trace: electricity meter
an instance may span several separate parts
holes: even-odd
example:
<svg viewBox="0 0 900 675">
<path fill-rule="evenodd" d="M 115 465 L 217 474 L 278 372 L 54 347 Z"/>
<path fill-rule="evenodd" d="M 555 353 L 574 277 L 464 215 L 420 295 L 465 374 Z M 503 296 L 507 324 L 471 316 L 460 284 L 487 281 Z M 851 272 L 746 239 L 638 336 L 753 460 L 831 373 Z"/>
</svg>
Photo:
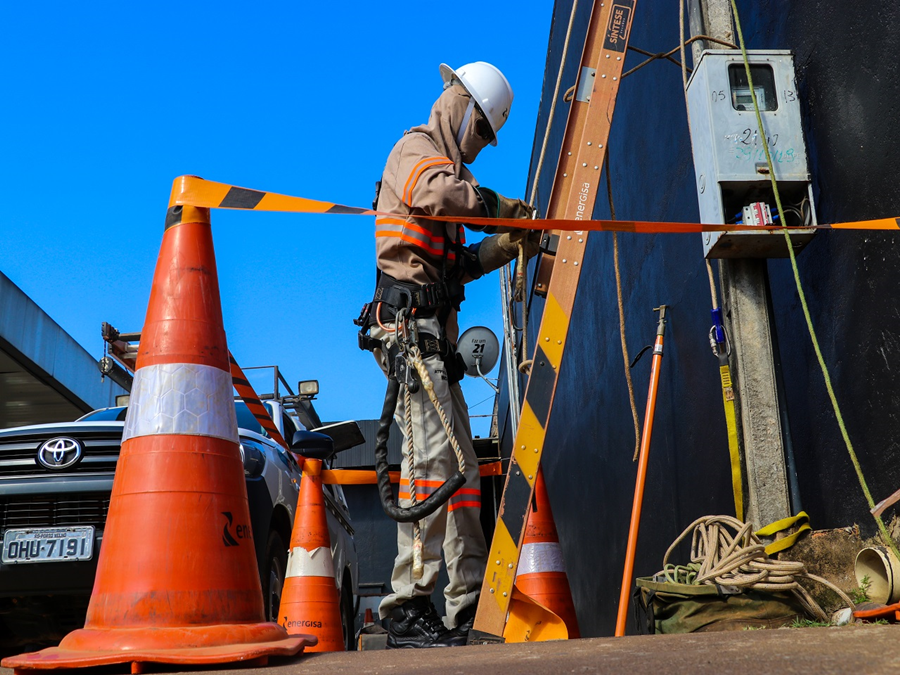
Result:
<svg viewBox="0 0 900 675">
<path fill-rule="evenodd" d="M 744 62 L 740 50 L 708 50 L 703 52 L 688 84 L 687 94 L 700 215 L 702 223 L 780 224 L 760 132 Z M 816 219 L 792 56 L 788 50 L 750 50 L 748 54 L 753 85 L 759 107 L 793 247 L 798 252 L 813 237 Z M 743 232 L 703 233 L 704 255 L 708 258 L 752 258 L 785 257 L 789 254 L 781 231 Z"/>
</svg>

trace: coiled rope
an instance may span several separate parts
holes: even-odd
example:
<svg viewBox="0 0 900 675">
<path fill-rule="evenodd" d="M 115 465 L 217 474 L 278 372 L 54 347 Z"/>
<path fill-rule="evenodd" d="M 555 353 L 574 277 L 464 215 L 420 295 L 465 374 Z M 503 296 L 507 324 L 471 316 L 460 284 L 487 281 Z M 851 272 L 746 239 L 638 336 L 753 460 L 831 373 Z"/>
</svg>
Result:
<svg viewBox="0 0 900 675">
<path fill-rule="evenodd" d="M 688 526 L 670 546 L 663 559 L 663 568 L 654 578 L 671 583 L 698 585 L 716 585 L 742 591 L 791 592 L 809 613 L 820 621 L 828 623 L 829 617 L 798 580 L 806 578 L 822 584 L 839 596 L 844 604 L 852 609 L 855 604 L 843 591 L 822 577 L 809 573 L 802 562 L 777 560 L 769 558 L 765 551 L 765 544 L 753 533 L 751 524 L 742 522 L 731 516 L 706 516 L 698 519 Z M 690 535 L 691 537 L 690 565 L 677 566 L 668 562 L 673 550 Z"/>
</svg>

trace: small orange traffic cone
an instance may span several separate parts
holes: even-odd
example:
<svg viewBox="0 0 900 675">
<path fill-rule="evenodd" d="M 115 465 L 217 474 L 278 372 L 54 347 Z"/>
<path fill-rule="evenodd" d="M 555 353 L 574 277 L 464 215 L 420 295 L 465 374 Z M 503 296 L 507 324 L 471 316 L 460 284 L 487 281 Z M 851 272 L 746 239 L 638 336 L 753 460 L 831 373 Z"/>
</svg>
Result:
<svg viewBox="0 0 900 675">
<path fill-rule="evenodd" d="M 250 524 L 248 502 L 239 450 L 232 388 L 208 209 L 170 207 L 150 298 L 104 535 L 85 627 L 66 636 L 58 647 L 5 659 L 1 665 L 21 671 L 82 667 L 131 662 L 133 672 L 142 672 L 144 663 L 208 664 L 242 661 L 263 664 L 269 655 L 293 655 L 316 639 L 310 636 L 289 637 L 280 625 L 264 622 L 263 601 Z"/>
<path fill-rule="evenodd" d="M 318 637 L 318 645 L 306 649 L 315 652 L 344 651 L 345 647 L 340 611 L 340 599 L 335 580 L 333 560 L 326 517 L 326 509 L 321 476 L 322 460 L 305 458 L 303 462 L 303 474 L 291 538 L 289 555 L 279 614 L 282 626 L 291 634 L 301 631 Z"/>
<path fill-rule="evenodd" d="M 529 514 L 518 565 L 509 618 L 504 633 L 507 642 L 534 641 L 553 639 L 578 638 L 580 634 L 572 596 L 567 577 L 563 558 L 542 472 L 539 468 L 535 485 L 534 498 Z"/>
</svg>

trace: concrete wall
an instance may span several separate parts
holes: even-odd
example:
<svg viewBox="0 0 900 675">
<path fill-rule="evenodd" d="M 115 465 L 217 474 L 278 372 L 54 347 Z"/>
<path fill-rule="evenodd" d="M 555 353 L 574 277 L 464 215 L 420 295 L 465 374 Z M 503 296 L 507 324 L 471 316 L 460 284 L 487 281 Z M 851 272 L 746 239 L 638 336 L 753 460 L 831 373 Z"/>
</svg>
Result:
<svg viewBox="0 0 900 675">
<path fill-rule="evenodd" d="M 611 234 L 597 233 L 590 238 L 546 444 L 544 465 L 583 636 L 609 635 L 613 633 L 636 469 L 632 459 L 634 441 L 619 336 Z M 865 12 L 850 12 L 839 2 L 738 2 L 749 47 L 794 49 L 819 217 L 821 223 L 900 215 L 900 188 L 896 179 L 900 147 L 896 131 L 900 117 L 900 87 L 897 76 L 900 36 L 886 27 L 896 25 L 900 12 L 894 0 L 871 0 Z M 664 302 L 670 311 L 635 574 L 656 573 L 666 548 L 685 527 L 702 514 L 734 514 L 725 426 L 717 367 L 708 345 L 710 297 L 699 235 L 625 235 L 619 235 L 628 342 L 631 355 L 654 340 L 656 319 L 652 309 Z M 844 415 L 876 500 L 900 488 L 899 391 L 891 376 L 900 364 L 900 306 L 897 299 L 898 235 L 857 232 L 822 232 L 799 257 L 801 277 Z M 697 221 L 698 215 L 692 160 L 679 68 L 659 60 L 622 81 L 609 144 L 613 195 L 619 219 Z M 816 530 L 858 522 L 865 532 L 874 528 L 842 442 L 811 347 L 788 262 L 772 260 L 769 269 L 802 502 Z M 655 53 L 678 45 L 678 3 L 638 2 L 630 44 Z M 534 177 L 571 7 L 570 0 L 556 2 L 529 186 Z M 575 82 L 591 3 L 580 3 L 563 79 L 563 90 Z M 539 182 L 541 200 L 548 199 L 568 108 L 561 103 L 550 136 L 549 160 Z M 650 360 L 648 355 L 632 371 L 641 417 L 645 406 Z M 609 207 L 602 188 L 594 216 L 608 218 Z M 530 324 L 536 328 L 542 305 L 534 301 Z M 626 70 L 644 58 L 630 52 Z"/>
</svg>

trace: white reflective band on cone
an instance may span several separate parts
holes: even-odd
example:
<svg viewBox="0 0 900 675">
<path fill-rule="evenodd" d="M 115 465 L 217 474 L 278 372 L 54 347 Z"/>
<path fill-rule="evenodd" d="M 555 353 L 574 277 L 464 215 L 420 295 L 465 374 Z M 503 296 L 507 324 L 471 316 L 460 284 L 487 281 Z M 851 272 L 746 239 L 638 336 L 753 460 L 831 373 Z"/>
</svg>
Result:
<svg viewBox="0 0 900 675">
<path fill-rule="evenodd" d="M 169 434 L 209 436 L 239 443 L 234 405 L 232 377 L 230 373 L 214 367 L 195 364 L 159 364 L 139 368 L 135 374 L 124 426 L 123 441 L 142 436 Z"/>
<path fill-rule="evenodd" d="M 294 547 L 290 552 L 286 573 L 286 578 L 295 577 L 313 576 L 334 578 L 333 560 L 330 548 L 326 547 L 319 547 L 310 552 L 301 547 Z"/>
<path fill-rule="evenodd" d="M 517 575 L 545 572 L 566 572 L 560 545 L 556 542 L 540 542 L 524 544 L 521 551 Z"/>
</svg>

